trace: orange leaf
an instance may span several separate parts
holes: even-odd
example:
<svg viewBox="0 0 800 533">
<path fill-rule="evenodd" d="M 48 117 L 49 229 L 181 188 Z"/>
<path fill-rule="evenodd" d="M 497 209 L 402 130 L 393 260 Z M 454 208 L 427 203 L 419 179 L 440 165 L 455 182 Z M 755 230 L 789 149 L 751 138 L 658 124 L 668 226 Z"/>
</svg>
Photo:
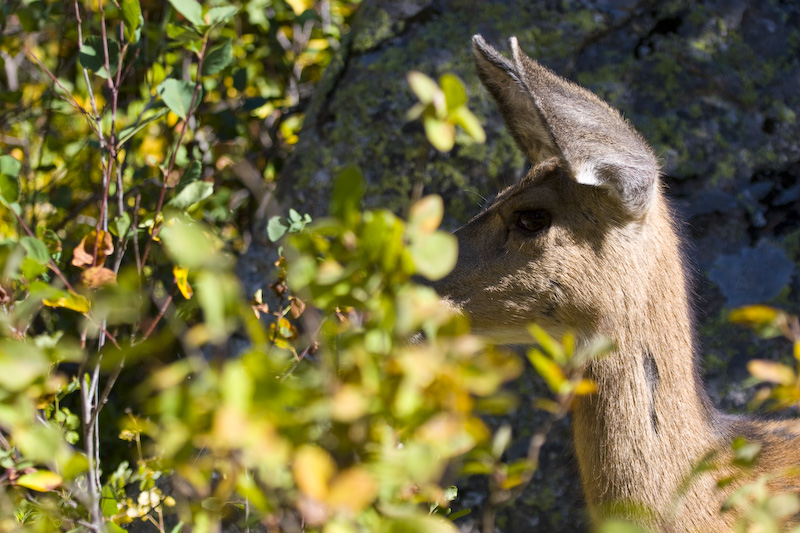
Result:
<svg viewBox="0 0 800 533">
<path fill-rule="evenodd" d="M 95 265 L 94 258 L 96 253 L 97 259 L 96 266 L 102 266 L 107 256 L 113 253 L 114 249 L 111 233 L 101 230 L 98 232 L 94 230 L 83 237 L 78 246 L 74 249 L 73 254 L 72 264 L 77 267 L 81 267 Z"/>
<path fill-rule="evenodd" d="M 373 501 L 377 494 L 378 486 L 373 476 L 362 467 L 355 466 L 343 471 L 333 479 L 327 499 L 327 503 L 333 507 L 346 509 L 354 513 L 358 513 L 367 507 Z"/>
<path fill-rule="evenodd" d="M 328 493 L 328 483 L 335 473 L 337 469 L 332 457 L 323 449 L 314 445 L 307 444 L 301 446 L 296 452 L 292 468 L 293 475 L 298 486 L 303 493 L 316 500 L 324 500 Z"/>
<path fill-rule="evenodd" d="M 103 286 L 116 284 L 116 274 L 108 268 L 100 266 L 93 267 L 89 267 L 81 273 L 81 282 L 86 286 L 90 288 L 98 288 Z"/>
</svg>

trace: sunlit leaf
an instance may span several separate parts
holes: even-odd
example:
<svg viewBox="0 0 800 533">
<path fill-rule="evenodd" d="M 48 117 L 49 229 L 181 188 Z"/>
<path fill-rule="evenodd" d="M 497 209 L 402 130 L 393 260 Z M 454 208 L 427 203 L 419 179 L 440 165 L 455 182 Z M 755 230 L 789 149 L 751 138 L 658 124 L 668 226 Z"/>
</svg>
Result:
<svg viewBox="0 0 800 533">
<path fill-rule="evenodd" d="M 175 281 L 181 293 L 187 300 L 192 298 L 193 292 L 191 286 L 188 282 L 188 275 L 189 269 L 177 266 L 173 266 L 173 272 Z"/>
<path fill-rule="evenodd" d="M 418 273 L 430 280 L 435 281 L 444 277 L 454 268 L 458 257 L 457 239 L 451 234 L 439 231 L 430 234 L 417 236 L 408 248 Z"/>
<path fill-rule="evenodd" d="M 748 370 L 752 375 L 760 380 L 778 384 L 790 385 L 796 380 L 796 375 L 793 369 L 783 364 L 771 361 L 763 360 L 750 360 L 747 366 Z"/>
<path fill-rule="evenodd" d="M 101 509 L 105 517 L 112 517 L 120 511 L 117 506 L 117 502 L 112 489 L 108 484 L 102 487 L 101 496 Z"/>
<path fill-rule="evenodd" d="M 202 27 L 206 25 L 202 15 L 202 5 L 195 0 L 168 0 L 172 6 L 192 24 L 197 28 Z"/>
<path fill-rule="evenodd" d="M 538 349 L 532 349 L 528 351 L 528 358 L 536 370 L 547 383 L 551 390 L 555 393 L 561 392 L 567 380 L 563 372 L 557 363 L 543 354 Z"/>
<path fill-rule="evenodd" d="M 82 296 L 70 291 L 61 291 L 57 297 L 49 298 L 43 300 L 43 304 L 49 307 L 69 309 L 81 313 L 85 313 L 90 310 L 91 306 L 88 300 Z"/>
<path fill-rule="evenodd" d="M 268 239 L 272 242 L 277 242 L 285 234 L 289 227 L 285 225 L 281 222 L 281 216 L 274 216 L 269 219 L 267 226 Z"/>
<path fill-rule="evenodd" d="M 467 96 L 466 91 L 462 82 L 458 77 L 450 73 L 446 73 L 441 76 L 439 80 L 440 85 L 445 97 L 446 105 L 448 110 L 453 110 L 465 105 L 467 102 Z"/>
<path fill-rule="evenodd" d="M 92 71 L 97 75 L 104 78 L 109 78 L 105 65 L 106 60 L 105 51 L 102 38 L 99 36 L 88 36 L 82 45 L 79 54 L 79 61 L 82 66 Z M 107 38 L 108 58 L 108 63 L 111 70 L 112 77 L 118 69 L 120 48 L 119 43 L 113 39 Z"/>
<path fill-rule="evenodd" d="M 61 476 L 48 470 L 42 469 L 33 472 L 24 474 L 16 480 L 16 484 L 39 492 L 47 492 L 55 489 L 59 487 L 63 481 Z"/>
<path fill-rule="evenodd" d="M 336 508 L 343 508 L 353 513 L 358 513 L 367 507 L 376 498 L 379 487 L 374 477 L 362 467 L 355 466 L 343 471 L 332 480 L 325 502 Z"/>
<path fill-rule="evenodd" d="M 424 233 L 432 233 L 438 228 L 442 220 L 444 211 L 442 198 L 437 195 L 428 195 L 413 204 L 409 209 L 408 226 Z"/>
<path fill-rule="evenodd" d="M 167 205 L 179 209 L 185 210 L 189 209 L 196 204 L 212 195 L 214 190 L 213 183 L 199 180 L 190 183 L 185 187 L 174 197 L 169 201 Z"/>
<path fill-rule="evenodd" d="M 454 123 L 459 126 L 477 143 L 484 143 L 486 140 L 486 134 L 479 120 L 465 105 L 452 111 L 450 116 Z"/>
<path fill-rule="evenodd" d="M 73 251 L 72 265 L 80 267 L 95 265 L 95 255 L 96 257 L 96 266 L 102 266 L 107 256 L 111 255 L 114 251 L 114 247 L 111 233 L 101 230 L 99 232 L 92 230 L 82 238 L 79 244 Z"/>
<path fill-rule="evenodd" d="M 437 118 L 436 116 L 425 114 L 423 117 L 423 124 L 426 135 L 430 143 L 440 152 L 448 152 L 453 148 L 455 141 L 455 128 L 453 124 L 444 120 Z"/>
<path fill-rule="evenodd" d="M 137 43 L 140 37 L 141 31 L 144 21 L 140 5 L 139 0 L 121 0 L 120 5 L 122 12 L 122 17 L 124 25 L 124 31 L 125 37 L 129 42 L 133 44 Z"/>
<path fill-rule="evenodd" d="M 206 19 L 209 25 L 225 24 L 235 16 L 239 8 L 236 6 L 222 6 L 210 8 L 206 15 Z"/>
<path fill-rule="evenodd" d="M 754 306 L 741 307 L 732 311 L 729 317 L 730 321 L 735 323 L 749 326 L 764 325 L 773 323 L 780 316 L 780 311 L 771 307 L 760 305 L 752 305 Z"/>
<path fill-rule="evenodd" d="M 432 103 L 435 97 L 442 92 L 441 90 L 434 80 L 422 73 L 417 71 L 412 71 L 407 74 L 407 80 L 412 90 L 422 103 L 427 104 Z"/>
<path fill-rule="evenodd" d="M 337 469 L 334 461 L 328 452 L 318 446 L 310 444 L 304 444 L 298 448 L 295 454 L 292 466 L 292 471 L 295 481 L 302 492 L 308 496 L 317 500 L 322 500 L 328 495 L 328 483 L 335 474 Z"/>
</svg>

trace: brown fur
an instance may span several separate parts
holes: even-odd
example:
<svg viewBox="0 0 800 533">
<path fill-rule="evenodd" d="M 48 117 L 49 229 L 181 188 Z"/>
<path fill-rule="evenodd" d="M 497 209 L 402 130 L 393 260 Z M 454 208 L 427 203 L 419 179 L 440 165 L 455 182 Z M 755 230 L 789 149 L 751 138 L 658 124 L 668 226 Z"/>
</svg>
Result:
<svg viewBox="0 0 800 533">
<path fill-rule="evenodd" d="M 719 514 L 725 494 L 717 488 L 714 478 L 719 472 L 690 477 L 693 467 L 710 451 L 729 458 L 730 440 L 740 434 L 763 445 L 756 475 L 800 465 L 800 425 L 793 422 L 760 422 L 721 414 L 711 406 L 701 382 L 694 354 L 692 321 L 680 243 L 668 205 L 658 183 L 659 165 L 645 141 L 617 112 L 593 94 L 561 78 L 524 55 L 512 38 L 512 60 L 507 60 L 476 35 L 473 48 L 480 77 L 497 101 L 517 143 L 535 165 L 521 183 L 502 191 L 488 207 L 455 233 L 459 243 L 459 260 L 454 272 L 434 285 L 438 291 L 470 316 L 475 330 L 509 343 L 530 343 L 525 326 L 534 321 L 556 335 L 572 329 L 584 344 L 599 334 L 616 340 L 617 348 L 610 356 L 588 363 L 587 373 L 599 386 L 596 394 L 578 400 L 573 417 L 575 445 L 586 499 L 595 517 L 606 514 L 630 518 L 660 531 L 723 531 L 731 528 L 732 513 Z M 552 217 L 548 228 L 534 235 L 518 227 L 519 213 L 542 210 Z M 772 485 L 782 490 L 799 490 L 798 479 L 783 477 Z"/>
</svg>

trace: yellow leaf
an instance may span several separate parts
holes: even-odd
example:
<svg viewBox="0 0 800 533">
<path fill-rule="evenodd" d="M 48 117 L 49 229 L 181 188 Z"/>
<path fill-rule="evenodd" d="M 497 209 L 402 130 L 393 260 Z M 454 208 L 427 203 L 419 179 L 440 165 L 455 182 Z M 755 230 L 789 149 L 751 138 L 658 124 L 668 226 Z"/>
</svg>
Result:
<svg viewBox="0 0 800 533">
<path fill-rule="evenodd" d="M 328 484 L 337 469 L 333 459 L 324 449 L 314 445 L 307 444 L 302 446 L 296 451 L 292 469 L 293 475 L 298 486 L 303 493 L 316 500 L 323 501 L 328 494 Z"/>
<path fill-rule="evenodd" d="M 772 307 L 761 305 L 755 305 L 738 308 L 732 311 L 728 319 L 734 323 L 751 326 L 758 325 L 767 325 L 771 324 L 778 318 L 780 311 Z"/>
<path fill-rule="evenodd" d="M 594 381 L 587 379 L 582 379 L 576 384 L 575 389 L 575 394 L 578 396 L 582 396 L 591 394 L 596 393 L 597 387 Z"/>
<path fill-rule="evenodd" d="M 528 352 L 528 357 L 537 372 L 544 378 L 551 390 L 555 393 L 559 393 L 562 389 L 566 379 L 565 375 L 557 363 L 543 355 L 538 349 L 533 349 Z"/>
<path fill-rule="evenodd" d="M 71 291 L 69 291 L 54 299 L 44 299 L 43 304 L 49 307 L 60 308 L 66 308 L 81 313 L 85 313 L 89 311 L 91 307 L 90 303 L 86 298 Z"/>
<path fill-rule="evenodd" d="M 37 470 L 33 472 L 25 474 L 20 477 L 15 481 L 17 485 L 41 492 L 47 492 L 55 489 L 63 482 L 62 477 L 48 470 Z"/>
<path fill-rule="evenodd" d="M 188 282 L 188 275 L 189 269 L 187 268 L 176 266 L 173 267 L 173 272 L 176 283 L 181 293 L 186 300 L 191 299 L 193 295 L 193 291 L 191 286 Z"/>
<path fill-rule="evenodd" d="M 287 0 L 287 2 L 292 8 L 295 14 L 299 16 L 304 12 L 309 9 L 313 6 L 313 0 Z"/>
<path fill-rule="evenodd" d="M 749 372 L 755 377 L 761 380 L 779 384 L 788 385 L 794 383 L 796 376 L 794 371 L 786 365 L 770 361 L 762 360 L 751 360 L 747 366 Z"/>
<path fill-rule="evenodd" d="M 372 503 L 377 494 L 378 485 L 373 476 L 362 467 L 355 466 L 342 472 L 332 481 L 326 502 L 331 506 L 337 508 L 344 508 L 354 513 L 358 513 Z"/>
<path fill-rule="evenodd" d="M 800 339 L 799 339 L 794 342 L 793 350 L 794 356 L 796 360 L 800 361 Z"/>
<path fill-rule="evenodd" d="M 331 415 L 334 420 L 345 422 L 351 422 L 361 417 L 367 412 L 368 404 L 366 398 L 359 388 L 353 385 L 342 385 L 333 397 L 331 408 Z"/>
<path fill-rule="evenodd" d="M 81 273 L 81 280 L 82 284 L 90 288 L 99 288 L 103 286 L 116 284 L 116 274 L 111 269 L 100 266 L 93 267 L 89 267 Z"/>
</svg>

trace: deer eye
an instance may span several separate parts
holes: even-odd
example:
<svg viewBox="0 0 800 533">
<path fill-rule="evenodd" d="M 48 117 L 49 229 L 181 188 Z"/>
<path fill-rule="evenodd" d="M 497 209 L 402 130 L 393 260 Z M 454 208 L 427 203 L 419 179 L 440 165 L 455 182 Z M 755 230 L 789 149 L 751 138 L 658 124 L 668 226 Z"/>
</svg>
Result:
<svg viewBox="0 0 800 533">
<path fill-rule="evenodd" d="M 516 214 L 516 226 L 524 232 L 530 234 L 538 233 L 548 228 L 551 223 L 551 216 L 549 212 L 541 209 L 535 210 L 521 211 Z"/>
</svg>

